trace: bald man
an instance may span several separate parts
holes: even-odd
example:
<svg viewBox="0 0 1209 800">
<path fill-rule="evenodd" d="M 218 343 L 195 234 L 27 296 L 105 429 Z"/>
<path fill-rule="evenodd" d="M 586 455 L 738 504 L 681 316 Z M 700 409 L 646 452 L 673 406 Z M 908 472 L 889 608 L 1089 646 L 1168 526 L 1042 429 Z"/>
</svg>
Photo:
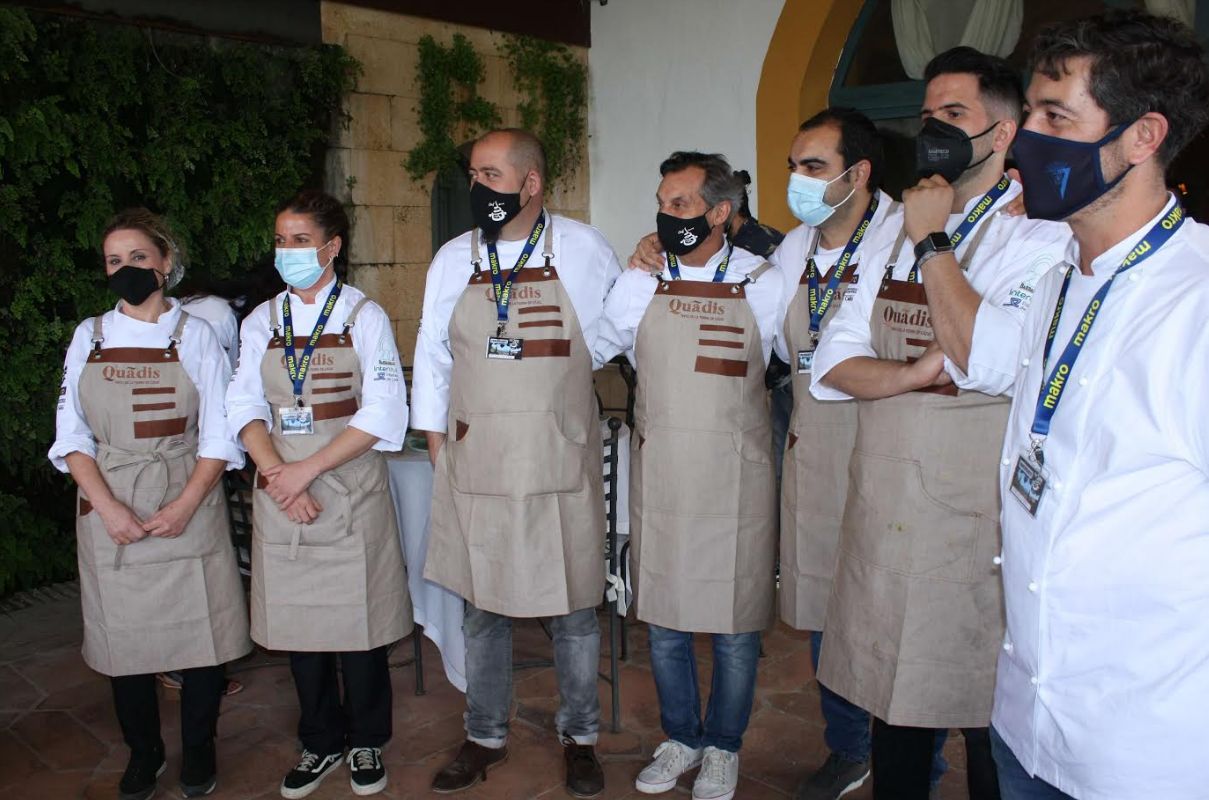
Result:
<svg viewBox="0 0 1209 800">
<path fill-rule="evenodd" d="M 427 432 L 435 473 L 426 577 L 466 598 L 467 739 L 453 761 L 433 778 L 433 791 L 451 794 L 473 786 L 507 758 L 506 740 L 512 695 L 512 618 L 549 617 L 561 703 L 555 722 L 564 749 L 567 789 L 574 797 L 593 798 L 604 790 L 603 772 L 594 752 L 600 716 L 596 685 L 600 640 L 595 608 L 602 600 L 605 571 L 601 436 L 592 381 L 594 345 L 606 295 L 621 271 L 614 253 L 596 228 L 548 212 L 543 205 L 546 165 L 540 142 L 528 131 L 508 129 L 486 133 L 473 147 L 469 169 L 475 229 L 450 241 L 436 254 L 428 274 L 414 370 L 413 426 Z"/>
</svg>

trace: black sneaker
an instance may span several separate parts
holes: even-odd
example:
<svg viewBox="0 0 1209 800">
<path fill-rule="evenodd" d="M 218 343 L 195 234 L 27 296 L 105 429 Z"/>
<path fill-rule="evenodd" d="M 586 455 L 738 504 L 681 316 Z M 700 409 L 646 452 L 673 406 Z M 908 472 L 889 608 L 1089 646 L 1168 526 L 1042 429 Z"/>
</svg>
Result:
<svg viewBox="0 0 1209 800">
<path fill-rule="evenodd" d="M 184 799 L 205 796 L 214 791 L 217 781 L 216 770 L 215 746 L 212 739 L 208 744 L 195 747 L 187 747 L 183 749 L 180 782 L 180 788 Z"/>
<path fill-rule="evenodd" d="M 335 753 L 323 755 L 317 754 L 304 749 L 298 762 L 284 778 L 280 788 L 281 796 L 289 800 L 296 800 L 307 796 L 318 788 L 325 777 L 341 764 L 343 753 Z"/>
<path fill-rule="evenodd" d="M 364 796 L 375 794 L 383 790 L 387 784 L 386 771 L 381 760 L 381 752 L 380 748 L 364 747 L 351 748 L 346 758 L 350 773 L 350 785 L 355 795 Z"/>
<path fill-rule="evenodd" d="M 166 770 L 166 763 L 162 750 L 138 753 L 132 752 L 128 764 L 119 784 L 119 800 L 148 800 L 156 794 L 157 778 Z"/>
<path fill-rule="evenodd" d="M 795 800 L 835 800 L 858 789 L 870 776 L 870 765 L 868 761 L 852 762 L 832 753 L 821 767 L 800 786 L 795 796 Z"/>
</svg>

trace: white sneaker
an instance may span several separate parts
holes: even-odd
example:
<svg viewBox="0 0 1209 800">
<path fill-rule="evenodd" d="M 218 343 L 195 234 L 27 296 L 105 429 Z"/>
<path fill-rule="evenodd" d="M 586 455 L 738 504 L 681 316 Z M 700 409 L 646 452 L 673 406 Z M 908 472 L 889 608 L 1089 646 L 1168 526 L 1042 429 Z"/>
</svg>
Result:
<svg viewBox="0 0 1209 800">
<path fill-rule="evenodd" d="M 702 750 L 693 749 L 673 740 L 669 740 L 660 744 L 654 752 L 654 759 L 637 777 L 635 787 L 640 792 L 648 794 L 656 794 L 668 791 L 675 787 L 680 776 L 699 765 L 702 760 Z"/>
<path fill-rule="evenodd" d="M 709 746 L 704 749 L 703 763 L 693 787 L 692 800 L 731 800 L 735 795 L 739 774 L 739 754 Z"/>
</svg>

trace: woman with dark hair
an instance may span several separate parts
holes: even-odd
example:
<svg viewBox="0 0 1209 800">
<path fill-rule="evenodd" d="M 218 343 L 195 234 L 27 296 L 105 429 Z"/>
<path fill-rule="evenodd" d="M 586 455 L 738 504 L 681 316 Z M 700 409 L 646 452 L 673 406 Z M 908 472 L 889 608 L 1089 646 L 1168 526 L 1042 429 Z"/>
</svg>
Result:
<svg viewBox="0 0 1209 800">
<path fill-rule="evenodd" d="M 287 651 L 300 703 L 301 758 L 281 782 L 283 798 L 305 798 L 344 760 L 348 762 L 352 791 L 359 796 L 377 793 L 387 785 L 380 751 L 391 736 L 391 691 L 386 648 L 412 630 L 410 600 L 382 451 L 400 450 L 406 433 L 408 413 L 398 354 L 389 320 L 382 308 L 339 278 L 347 261 L 349 222 L 341 203 L 326 193 L 307 189 L 280 206 L 276 219 L 275 264 L 288 289 L 257 307 L 243 322 L 239 367 L 226 395 L 229 421 L 257 466 L 253 505 L 252 639 L 269 650 Z"/>
<path fill-rule="evenodd" d="M 182 670 L 181 718 L 182 756 L 180 787 L 185 798 L 208 794 L 216 787 L 215 730 L 224 683 L 223 664 L 251 651 L 244 594 L 229 537 L 225 497 L 217 486 L 224 470 L 240 467 L 244 458 L 227 426 L 223 397 L 230 374 L 227 358 L 208 324 L 182 310 L 180 302 L 164 296 L 183 276 L 185 258 L 165 222 L 144 208 L 119 213 L 104 230 L 102 252 L 110 289 L 121 299 L 114 309 L 79 324 L 67 353 L 56 419 L 56 440 L 48 455 L 57 469 L 70 472 L 79 487 L 77 537 L 84 625 L 83 656 L 91 668 L 111 677 L 117 719 L 132 755 L 118 786 L 121 800 L 148 800 L 166 766 L 154 673 Z"/>
</svg>

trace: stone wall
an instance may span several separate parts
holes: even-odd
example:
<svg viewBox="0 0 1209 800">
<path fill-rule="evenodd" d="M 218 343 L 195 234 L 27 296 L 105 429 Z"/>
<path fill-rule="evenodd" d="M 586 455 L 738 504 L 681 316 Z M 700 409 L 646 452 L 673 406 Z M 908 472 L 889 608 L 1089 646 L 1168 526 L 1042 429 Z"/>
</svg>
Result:
<svg viewBox="0 0 1209 800">
<path fill-rule="evenodd" d="M 336 131 L 327 161 L 326 188 L 351 207 L 352 230 L 350 280 L 385 308 L 394 325 L 397 342 L 405 365 L 412 364 L 426 273 L 432 257 L 430 193 L 432 174 L 419 183 L 411 180 L 401 163 L 420 138 L 417 119 L 419 91 L 415 82 L 419 39 L 426 34 L 447 45 L 455 32 L 465 35 L 485 61 L 486 75 L 479 93 L 497 106 L 506 126 L 519 125 L 518 103 L 523 99 L 514 88 L 511 74 L 497 47 L 501 34 L 490 31 L 326 1 L 322 3 L 323 41 L 343 45 L 364 68 L 355 91 L 347 99 L 348 128 Z M 580 170 L 563 178 L 547 195 L 547 206 L 558 213 L 587 222 L 589 189 L 587 147 L 584 141 Z M 586 48 L 571 48 L 586 64 L 588 56 Z"/>
</svg>

